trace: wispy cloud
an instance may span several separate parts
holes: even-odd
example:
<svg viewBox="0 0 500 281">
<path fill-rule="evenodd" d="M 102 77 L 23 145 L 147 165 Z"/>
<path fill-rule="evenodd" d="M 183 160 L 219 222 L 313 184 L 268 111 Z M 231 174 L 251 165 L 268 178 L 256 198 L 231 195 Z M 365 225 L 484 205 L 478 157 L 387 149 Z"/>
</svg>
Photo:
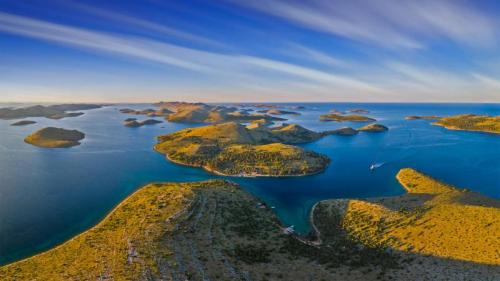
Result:
<svg viewBox="0 0 500 281">
<path fill-rule="evenodd" d="M 74 1 L 63 1 L 62 3 L 75 10 L 100 18 L 117 23 L 120 27 L 139 30 L 153 33 L 157 36 L 161 36 L 168 39 L 174 37 L 201 44 L 219 47 L 224 46 L 216 41 L 202 36 L 167 26 L 156 22 L 117 12 L 99 8 Z"/>
<path fill-rule="evenodd" d="M 273 72 L 322 84 L 329 87 L 340 86 L 366 91 L 381 91 L 376 87 L 353 78 L 345 77 L 306 67 L 274 60 L 242 55 L 230 55 L 198 50 L 184 47 L 149 39 L 100 32 L 58 24 L 0 12 L 0 31 L 11 33 L 72 46 L 79 48 L 102 52 L 108 54 L 117 55 L 154 62 L 166 65 L 203 73 L 207 75 L 218 75 L 222 77 L 237 77 L 244 82 L 248 77 L 266 79 L 268 78 L 258 74 L 258 69 Z"/>
<path fill-rule="evenodd" d="M 303 27 L 344 37 L 357 41 L 388 47 L 414 48 L 418 49 L 426 47 L 425 40 L 436 36 L 445 37 L 460 43 L 483 46 L 490 46 L 496 43 L 498 24 L 497 20 L 466 5 L 466 2 L 439 0 L 405 1 L 392 0 L 380 1 L 363 0 L 347 1 L 336 0 L 332 1 L 317 0 L 311 2 L 280 0 L 255 0 L 253 1 L 230 1 L 233 3 L 246 6 L 262 12 L 282 18 Z"/>
<path fill-rule="evenodd" d="M 0 12 L 0 31 L 2 31 L 25 36 L 70 45 L 77 47 L 103 51 L 107 53 L 130 56 L 188 69 L 201 71 L 204 70 L 203 66 L 194 63 L 181 60 L 164 53 L 153 52 L 144 47 L 148 43 L 145 40 L 135 39 L 131 37 L 115 36 L 100 32 L 94 32 L 79 28 L 71 27 L 34 19 Z M 164 45 L 174 48 L 181 48 L 166 44 Z"/>
<path fill-rule="evenodd" d="M 500 95 L 500 80 L 496 78 L 494 78 L 484 75 L 476 73 L 473 73 L 472 76 L 478 80 L 485 85 L 485 86 L 490 87 L 497 91 L 498 91 L 498 95 Z"/>
</svg>

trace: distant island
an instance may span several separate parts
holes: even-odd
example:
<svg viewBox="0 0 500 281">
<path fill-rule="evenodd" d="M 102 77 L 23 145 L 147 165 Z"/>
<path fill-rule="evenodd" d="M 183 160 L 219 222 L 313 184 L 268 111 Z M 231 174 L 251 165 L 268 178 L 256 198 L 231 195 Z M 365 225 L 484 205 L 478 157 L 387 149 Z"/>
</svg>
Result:
<svg viewBox="0 0 500 281">
<path fill-rule="evenodd" d="M 87 110 L 100 108 L 104 105 L 92 104 L 61 104 L 59 105 L 53 105 L 47 106 L 37 105 L 28 107 L 12 108 L 0 108 L 0 119 L 19 119 L 33 117 L 43 117 L 51 119 L 60 119 L 68 117 L 75 117 L 85 114 L 82 112 L 66 112 L 71 111 Z"/>
<path fill-rule="evenodd" d="M 33 124 L 37 123 L 37 122 L 29 120 L 22 120 L 11 124 L 11 126 L 24 126 Z"/>
<path fill-rule="evenodd" d="M 127 118 L 124 122 L 124 126 L 128 127 L 132 127 L 132 128 L 136 127 L 140 127 L 146 125 L 153 125 L 161 123 L 163 123 L 163 121 L 161 121 L 153 119 L 149 119 L 141 121 L 137 121 L 137 119 L 135 118 Z"/>
<path fill-rule="evenodd" d="M 366 114 L 370 112 L 370 111 L 363 109 L 351 109 L 349 110 L 348 111 L 348 112 L 353 113 L 357 113 Z"/>
<path fill-rule="evenodd" d="M 322 138 L 322 134 L 311 131 L 297 125 L 286 125 L 270 128 L 259 126 L 251 129 L 235 122 L 229 122 L 220 124 L 186 129 L 167 135 L 159 137 L 155 149 L 159 152 L 166 155 L 169 160 L 179 164 L 201 167 L 216 174 L 238 176 L 300 176 L 312 174 L 323 171 L 329 163 L 329 159 L 323 155 L 294 146 L 289 144 L 305 143 Z"/>
<path fill-rule="evenodd" d="M 320 115 L 320 121 L 333 121 L 342 122 L 346 121 L 353 122 L 369 122 L 376 121 L 375 119 L 360 115 L 343 115 L 332 113 L 328 113 L 330 114 L 324 114 Z"/>
<path fill-rule="evenodd" d="M 427 255 L 481 264 L 500 265 L 500 259 L 498 255 L 500 244 L 498 237 L 500 230 L 500 201 L 483 196 L 477 193 L 458 189 L 430 177 L 413 169 L 401 169 L 397 175 L 398 180 L 408 193 L 401 196 L 385 198 L 373 198 L 362 200 L 334 199 L 320 202 L 315 207 L 313 216 L 315 224 L 318 217 L 319 222 L 330 220 L 336 221 L 341 216 L 343 226 L 349 235 L 369 245 L 382 245 L 398 251 Z M 323 231 L 324 226 L 319 225 L 319 230 Z"/>
<path fill-rule="evenodd" d="M 384 132 L 388 130 L 389 129 L 385 126 L 380 124 L 370 124 L 365 126 L 364 126 L 359 129 L 358 130 L 358 131 L 369 132 Z"/>
<path fill-rule="evenodd" d="M 148 280 L 419 280 L 459 280 L 467 275 L 471 280 L 487 280 L 500 274 L 500 262 L 498 258 L 499 201 L 449 186 L 411 169 L 403 169 L 396 176 L 409 193 L 401 196 L 360 200 L 338 199 L 321 201 L 314 206 L 310 216 L 314 231 L 307 237 L 295 235 L 292 228 L 280 224 L 272 209 L 233 183 L 219 180 L 187 183 L 152 183 L 141 188 L 120 203 L 97 225 L 57 247 L 37 255 L 0 267 L 0 275 L 5 281 L 30 280 L 142 280 L 146 275 Z"/>
<path fill-rule="evenodd" d="M 351 127 L 344 127 L 339 129 L 327 131 L 328 134 L 333 135 L 337 135 L 350 136 L 358 134 L 358 130 L 354 129 Z"/>
<path fill-rule="evenodd" d="M 268 115 L 266 114 L 253 114 L 247 113 L 251 110 L 239 110 L 235 107 L 212 105 L 201 103 L 177 102 L 159 102 L 159 103 L 152 104 L 160 109 L 155 110 L 153 109 L 140 110 L 126 109 L 121 109 L 120 112 L 128 114 L 155 116 L 162 116 L 170 122 L 187 123 L 222 123 L 231 121 L 238 122 L 250 122 L 263 119 L 270 122 L 277 121 L 284 121 L 288 119 Z"/>
<path fill-rule="evenodd" d="M 81 140 L 84 140 L 85 134 L 79 131 L 75 130 L 69 130 L 61 128 L 50 127 L 46 127 L 31 134 L 25 138 L 25 142 L 31 144 L 35 146 L 46 148 L 66 148 L 74 146 L 79 145 Z"/>
<path fill-rule="evenodd" d="M 156 109 L 152 109 L 136 110 L 128 108 L 124 108 L 119 110 L 121 113 L 137 115 L 145 115 L 151 117 L 165 117 L 169 115 L 172 111 L 166 108 Z"/>
<path fill-rule="evenodd" d="M 407 120 L 437 120 L 441 118 L 442 117 L 431 115 L 426 115 L 422 116 L 412 115 L 413 116 L 408 116 L 404 118 Z"/>
<path fill-rule="evenodd" d="M 456 130 L 473 131 L 484 132 L 489 133 L 500 134 L 500 116 L 489 116 L 469 114 L 459 115 L 446 117 L 442 117 L 432 124 L 444 127 L 451 130 Z"/>
<path fill-rule="evenodd" d="M 271 109 L 267 110 L 260 110 L 256 112 L 261 113 L 263 113 L 273 115 L 302 115 L 299 112 L 289 111 L 274 109 Z"/>
</svg>

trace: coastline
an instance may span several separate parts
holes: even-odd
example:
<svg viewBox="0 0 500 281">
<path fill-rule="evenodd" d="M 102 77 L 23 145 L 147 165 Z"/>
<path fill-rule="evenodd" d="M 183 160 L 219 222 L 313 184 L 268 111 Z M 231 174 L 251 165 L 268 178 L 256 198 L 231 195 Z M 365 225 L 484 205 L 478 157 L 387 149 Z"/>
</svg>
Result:
<svg viewBox="0 0 500 281">
<path fill-rule="evenodd" d="M 128 195 L 111 209 L 106 215 L 98 220 L 99 221 L 85 230 L 80 232 L 68 239 L 62 242 L 58 243 L 46 250 L 43 250 L 39 252 L 18 260 L 1 265 L 0 267 L 10 266 L 20 262 L 26 261 L 38 257 L 36 256 L 44 255 L 56 250 L 61 247 L 70 242 L 82 236 L 95 229 L 105 222 L 118 208 L 125 204 L 129 201 L 131 197 L 138 193 L 145 188 L 156 183 L 152 182 L 145 185 L 141 186 L 135 191 Z M 189 206 L 180 211 L 182 212 L 186 210 Z M 177 213 L 171 216 L 171 218 L 179 214 Z"/>
<path fill-rule="evenodd" d="M 312 176 L 318 174 L 323 173 L 328 167 L 330 163 L 326 164 L 324 168 L 320 170 L 315 172 L 297 175 L 274 175 L 252 174 L 241 174 L 233 175 L 225 174 L 219 171 L 212 169 L 205 165 L 197 165 L 184 163 L 170 158 L 168 154 L 161 152 L 157 150 L 155 144 L 154 150 L 159 153 L 165 156 L 167 160 L 171 161 L 172 163 L 188 167 L 201 168 L 206 171 L 215 175 L 227 177 L 254 178 L 252 177 L 269 178 L 280 178 L 301 177 Z"/>
<path fill-rule="evenodd" d="M 500 135 L 500 133 L 498 132 L 490 131 L 478 130 L 464 129 L 453 126 L 449 126 L 437 123 L 438 122 L 434 122 L 430 124 L 432 125 L 442 127 L 449 130 L 457 131 L 476 132 L 495 135 Z"/>
</svg>

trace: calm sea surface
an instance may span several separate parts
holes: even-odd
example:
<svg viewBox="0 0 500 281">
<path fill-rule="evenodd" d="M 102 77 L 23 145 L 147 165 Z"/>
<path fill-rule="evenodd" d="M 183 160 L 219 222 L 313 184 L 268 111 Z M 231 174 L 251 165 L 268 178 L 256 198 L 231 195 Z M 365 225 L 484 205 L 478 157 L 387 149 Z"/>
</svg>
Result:
<svg viewBox="0 0 500 281">
<path fill-rule="evenodd" d="M 83 116 L 58 120 L 31 117 L 37 124 L 21 127 L 11 127 L 12 120 L 0 120 L 0 265 L 47 249 L 66 240 L 96 223 L 119 202 L 139 187 L 152 181 L 197 181 L 217 177 L 199 169 L 180 166 L 171 163 L 152 150 L 156 136 L 176 131 L 191 125 L 167 123 L 133 129 L 124 127 L 121 122 L 128 116 L 116 111 L 126 105 L 119 105 L 88 111 Z M 500 198 L 500 137 L 483 133 L 452 131 L 431 124 L 426 120 L 405 121 L 406 115 L 450 115 L 466 113 L 500 115 L 500 104 L 363 104 L 323 103 L 319 104 L 307 104 L 301 115 L 287 120 L 317 131 L 328 130 L 345 126 L 360 127 L 363 123 L 318 122 L 319 115 L 333 109 L 343 110 L 361 108 L 370 110 L 369 115 L 390 128 L 389 132 L 377 134 L 363 133 L 351 137 L 329 136 L 303 147 L 328 155 L 333 162 L 324 173 L 312 176 L 295 178 L 229 178 L 240 184 L 246 190 L 273 206 L 284 224 L 293 225 L 301 233 L 309 232 L 308 213 L 313 204 L 320 200 L 331 198 L 351 198 L 398 195 L 404 192 L 395 179 L 396 172 L 402 167 L 412 167 L 459 187 L 471 189 L 492 197 Z M 47 125 L 79 130 L 87 134 L 81 146 L 68 149 L 42 149 L 23 143 L 24 136 Z M 374 172 L 369 172 L 369 166 L 374 163 L 384 163 Z M 148 105 L 128 105 L 125 107 L 148 108 Z"/>
</svg>

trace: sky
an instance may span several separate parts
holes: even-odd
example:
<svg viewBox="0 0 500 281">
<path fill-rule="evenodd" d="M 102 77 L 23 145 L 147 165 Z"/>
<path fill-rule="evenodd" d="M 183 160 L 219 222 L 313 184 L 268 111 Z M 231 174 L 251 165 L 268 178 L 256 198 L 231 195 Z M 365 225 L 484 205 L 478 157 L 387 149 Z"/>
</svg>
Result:
<svg viewBox="0 0 500 281">
<path fill-rule="evenodd" d="M 174 100 L 212 102 L 500 102 L 500 1 L 458 0 L 378 0 L 313 0 L 309 1 L 279 0 L 190 0 L 86 1 L 64 0 L 0 0 L 0 102 L 152 102 L 162 100 Z"/>
</svg>

